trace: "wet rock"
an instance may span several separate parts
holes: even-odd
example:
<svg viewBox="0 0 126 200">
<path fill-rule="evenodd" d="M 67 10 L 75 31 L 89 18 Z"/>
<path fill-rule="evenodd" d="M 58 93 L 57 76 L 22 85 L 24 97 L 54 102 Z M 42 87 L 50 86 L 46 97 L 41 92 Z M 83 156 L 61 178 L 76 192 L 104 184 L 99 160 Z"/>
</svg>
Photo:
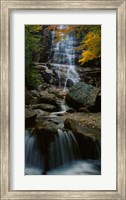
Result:
<svg viewBox="0 0 126 200">
<path fill-rule="evenodd" d="M 38 98 L 37 97 L 32 95 L 30 91 L 26 91 L 25 94 L 25 104 L 28 105 L 32 104 L 30 105 L 35 104 L 38 102 Z"/>
<path fill-rule="evenodd" d="M 56 124 L 63 124 L 63 120 L 61 118 L 57 117 L 51 117 L 47 119 L 49 122 L 52 122 Z"/>
<path fill-rule="evenodd" d="M 89 113 L 90 112 L 86 107 L 82 107 L 78 109 L 78 113 L 79 112 Z"/>
<path fill-rule="evenodd" d="M 75 111 L 75 109 L 69 107 L 66 111 L 68 113 L 74 113 Z"/>
<path fill-rule="evenodd" d="M 49 136 L 50 137 L 52 137 L 59 132 L 56 131 L 58 131 L 57 124 L 53 122 L 46 121 L 42 123 L 38 130 L 39 130 L 39 133 L 43 134 L 47 134 L 48 139 L 50 140 Z"/>
<path fill-rule="evenodd" d="M 39 94 L 41 94 L 39 101 L 39 103 L 46 103 L 51 104 L 57 106 L 57 102 L 58 100 L 55 95 L 55 94 L 50 93 L 46 91 L 43 91 Z"/>
<path fill-rule="evenodd" d="M 96 100 L 95 106 L 92 111 L 97 112 L 101 112 L 101 92 L 100 92 L 97 97 Z"/>
<path fill-rule="evenodd" d="M 72 87 L 74 85 L 73 80 L 69 79 L 68 78 L 66 85 L 66 87 Z"/>
<path fill-rule="evenodd" d="M 78 124 L 75 120 L 70 119 L 66 119 L 64 123 L 64 127 L 72 131 L 76 138 L 78 143 L 81 154 L 83 159 L 100 159 L 101 155 L 101 133 L 100 129 L 96 128 L 92 128 L 86 127 L 79 125 Z"/>
<path fill-rule="evenodd" d="M 87 62 L 82 65 L 77 67 L 77 70 L 79 74 L 81 81 L 83 81 L 96 87 L 97 87 L 101 86 L 101 60 L 102 59 L 98 58 Z"/>
<path fill-rule="evenodd" d="M 42 103 L 40 104 L 36 104 L 32 106 L 32 109 L 39 109 L 50 112 L 54 112 L 58 110 L 57 109 L 56 106 L 50 104 Z"/>
<path fill-rule="evenodd" d="M 25 126 L 27 127 L 33 124 L 33 122 L 34 124 L 37 116 L 37 115 L 34 111 L 29 108 L 25 108 Z"/>
<path fill-rule="evenodd" d="M 70 89 L 66 96 L 66 103 L 70 106 L 76 109 L 79 109 L 81 107 L 85 107 L 91 111 L 93 111 L 93 110 L 96 106 L 96 101 L 98 94 L 100 91 L 101 90 L 97 88 L 83 82 L 80 82 L 76 84 L 72 87 Z M 97 111 L 97 110 L 98 109 L 94 110 Z"/>
<path fill-rule="evenodd" d="M 31 90 L 30 92 L 33 97 L 35 97 L 39 98 L 40 94 L 37 90 Z"/>
<path fill-rule="evenodd" d="M 43 80 L 47 83 L 51 83 L 52 77 L 53 75 L 51 70 L 47 70 L 43 72 L 41 72 L 41 73 Z"/>
<path fill-rule="evenodd" d="M 42 123 L 41 123 L 40 127 L 38 127 L 35 131 L 37 138 L 38 144 L 38 148 L 43 156 L 44 164 L 44 171 L 48 171 L 50 168 L 49 164 L 50 158 L 50 149 L 51 143 L 55 140 L 55 136 L 58 132 L 58 129 L 56 124 L 52 122 L 44 122 Z"/>
<path fill-rule="evenodd" d="M 34 109 L 34 111 L 37 115 L 37 118 L 41 118 L 41 117 L 49 115 L 49 113 L 43 110 L 39 109 Z"/>
<path fill-rule="evenodd" d="M 42 71 L 46 71 L 47 67 L 47 66 L 40 64 L 42 63 L 39 64 L 40 63 L 36 64 L 35 68 L 38 70 Z"/>
</svg>

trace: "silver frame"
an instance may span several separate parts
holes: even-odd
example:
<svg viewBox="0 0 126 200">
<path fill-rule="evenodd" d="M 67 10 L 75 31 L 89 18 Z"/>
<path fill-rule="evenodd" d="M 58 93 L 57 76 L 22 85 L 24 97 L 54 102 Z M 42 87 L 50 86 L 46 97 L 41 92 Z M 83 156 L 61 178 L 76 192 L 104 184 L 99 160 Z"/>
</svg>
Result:
<svg viewBox="0 0 126 200">
<path fill-rule="evenodd" d="M 0 0 L 1 4 L 1 13 L 0 17 L 1 23 L 1 64 L 0 73 L 1 77 L 0 82 L 1 87 L 0 88 L 1 99 L 0 104 L 0 115 L 1 119 L 0 130 L 1 133 L 0 138 L 1 145 L 0 154 L 0 165 L 1 169 L 0 173 L 1 177 L 0 181 L 1 185 L 1 193 L 0 200 L 27 199 L 37 199 L 50 200 L 71 199 L 78 200 L 85 199 L 108 200 L 106 199 L 125 200 L 126 198 L 126 192 L 125 194 L 126 186 L 126 128 L 125 123 L 126 125 L 126 0 L 107 0 L 109 1 L 92 0 L 86 1 L 88 0 L 65 0 L 61 1 L 51 0 L 41 0 L 37 1 L 33 0 L 29 1 L 21 0 Z M 112 10 L 116 10 L 117 22 L 117 82 L 117 118 L 117 124 L 116 128 L 117 132 L 117 172 L 117 187 L 116 191 L 76 191 L 50 191 L 52 190 L 44 191 L 11 191 L 9 188 L 9 143 L 10 137 L 9 128 L 9 117 L 10 113 L 9 102 L 9 84 L 10 82 L 9 71 L 9 16 L 10 10 L 14 10 L 16 9 L 68 9 L 97 9 L 101 10 L 105 9 Z"/>
</svg>

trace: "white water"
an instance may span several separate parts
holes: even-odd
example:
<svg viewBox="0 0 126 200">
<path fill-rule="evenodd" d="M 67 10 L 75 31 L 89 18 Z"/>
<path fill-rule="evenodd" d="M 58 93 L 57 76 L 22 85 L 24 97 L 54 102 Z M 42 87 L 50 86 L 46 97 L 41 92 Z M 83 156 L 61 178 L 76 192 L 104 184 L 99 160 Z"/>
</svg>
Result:
<svg viewBox="0 0 126 200">
<path fill-rule="evenodd" d="M 55 140 L 51 143 L 49 151 L 50 157 L 49 163 L 50 167 L 50 169 L 56 168 L 57 167 L 71 162 L 75 160 L 80 159 L 81 156 L 80 155 L 79 148 L 76 140 L 74 136 L 70 131 L 66 132 L 67 131 L 63 131 L 60 129 L 58 129 L 58 135 L 55 135 Z"/>
<path fill-rule="evenodd" d="M 62 165 L 68 164 L 76 160 L 80 159 L 81 156 L 80 155 L 79 148 L 76 140 L 73 134 L 69 131 L 67 132 L 60 129 L 58 129 L 58 134 L 55 135 L 53 140 L 50 142 L 50 146 L 48 147 L 47 147 L 49 154 L 48 152 L 49 170 L 54 169 Z M 45 167 L 44 158 L 46 156 L 41 154 L 41 150 L 39 149 L 38 144 L 39 137 L 36 136 L 36 134 L 32 135 L 27 131 L 26 130 L 25 141 L 25 173 L 28 174 L 40 174 L 40 171 L 42 174 L 42 172 Z"/>
<path fill-rule="evenodd" d="M 91 160 L 90 161 L 78 160 L 79 161 L 75 161 L 69 164 L 65 165 L 62 166 L 53 170 L 51 170 L 46 174 L 51 175 L 100 175 L 99 163 L 95 161 Z"/>
<path fill-rule="evenodd" d="M 57 112 L 53 112 L 49 115 L 52 116 L 56 115 L 54 116 L 58 115 L 56 116 L 60 115 L 58 116 L 65 114 L 63 113 L 67 113 L 66 112 L 70 107 L 66 104 L 64 100 L 62 100 L 59 104 L 59 111 Z"/>
<path fill-rule="evenodd" d="M 64 165 L 57 168 L 51 170 L 47 172 L 47 175 L 99 175 L 101 174 L 100 169 L 100 161 L 96 161 L 92 160 L 88 161 L 89 160 L 83 161 L 85 160 L 77 160 L 79 161 L 75 161 L 69 164 Z M 26 168 L 25 172 L 27 173 L 25 174 L 32 175 L 40 175 L 42 174 L 42 170 L 34 168 Z"/>
<path fill-rule="evenodd" d="M 28 175 L 41 175 L 44 173 L 48 175 L 99 175 L 100 173 L 100 161 L 97 161 L 93 160 L 87 161 L 81 160 L 81 157 L 78 145 L 76 140 L 73 134 L 69 131 L 63 131 L 60 129 L 58 129 L 58 134 L 55 135 L 54 138 L 50 144 L 48 151 L 49 153 L 48 157 L 49 165 L 49 170 L 45 172 L 45 168 L 44 157 L 46 155 L 42 155 L 40 150 L 38 146 L 38 143 L 39 137 L 36 137 L 36 135 L 31 135 L 28 130 L 27 132 L 26 130 L 25 141 L 25 174 Z"/>
<path fill-rule="evenodd" d="M 27 169 L 31 169 L 35 167 L 36 169 L 36 170 L 40 171 L 42 167 L 42 160 L 41 155 L 38 148 L 37 149 L 36 135 L 32 136 L 26 129 L 25 138 L 25 165 L 26 169 L 29 168 Z M 26 173 L 27 175 L 27 172 Z"/>
<path fill-rule="evenodd" d="M 75 52 L 74 47 L 76 42 L 74 37 L 72 35 L 68 35 L 63 39 L 58 42 L 55 42 L 55 33 L 56 32 L 52 31 L 52 39 L 53 57 L 53 61 L 51 64 L 55 70 L 58 76 L 59 82 L 59 87 L 63 87 L 65 91 L 68 81 L 70 81 L 74 84 L 78 82 L 79 82 L 80 79 L 78 74 L 76 70 L 75 63 Z M 68 27 L 64 25 L 60 25 L 59 28 L 60 29 L 64 29 Z"/>
</svg>

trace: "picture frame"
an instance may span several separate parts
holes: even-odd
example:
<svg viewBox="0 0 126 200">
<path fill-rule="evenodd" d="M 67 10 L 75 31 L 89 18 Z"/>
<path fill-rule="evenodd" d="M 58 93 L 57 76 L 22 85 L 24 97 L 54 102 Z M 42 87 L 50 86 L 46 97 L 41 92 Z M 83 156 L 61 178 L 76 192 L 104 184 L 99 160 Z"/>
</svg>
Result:
<svg viewBox="0 0 126 200">
<path fill-rule="evenodd" d="M 88 1 L 65 1 L 43 1 L 45 0 L 38 1 L 30 0 L 32 1 L 13 0 L 15 1 L 1 0 L 1 64 L 1 68 L 0 72 L 1 76 L 1 92 L 0 90 L 1 98 L 0 106 L 1 108 L 1 124 L 0 128 L 1 132 L 0 139 L 1 143 L 1 147 L 0 151 L 1 155 L 0 163 L 1 169 L 1 199 L 38 199 L 77 199 L 111 199 L 126 200 L 126 194 L 125 192 L 126 188 L 126 178 L 125 173 L 126 161 L 125 157 L 126 151 L 126 132 L 125 128 L 126 118 L 126 78 L 126 47 L 126 16 L 125 12 L 126 8 L 126 0 L 100 1 L 96 1 L 92 0 Z M 117 107 L 116 105 L 117 113 L 116 118 L 117 124 L 116 128 L 117 134 L 117 150 L 116 148 L 117 161 L 116 165 L 117 173 L 116 183 L 117 187 L 116 191 L 111 190 L 107 191 L 93 191 L 95 190 L 89 191 L 84 190 L 78 191 L 55 191 L 51 190 L 47 191 L 34 191 L 36 190 L 28 191 L 13 191 L 9 189 L 10 181 L 10 157 L 9 153 L 10 141 L 11 134 L 10 133 L 10 88 L 9 84 L 11 84 L 10 75 L 10 56 L 9 58 L 10 47 L 9 42 L 10 26 L 9 15 L 11 10 L 27 10 L 42 9 L 51 9 L 60 10 L 69 9 L 104 10 L 116 10 L 117 24 L 117 58 L 116 62 L 117 66 L 117 78 L 116 76 L 117 86 Z"/>
</svg>

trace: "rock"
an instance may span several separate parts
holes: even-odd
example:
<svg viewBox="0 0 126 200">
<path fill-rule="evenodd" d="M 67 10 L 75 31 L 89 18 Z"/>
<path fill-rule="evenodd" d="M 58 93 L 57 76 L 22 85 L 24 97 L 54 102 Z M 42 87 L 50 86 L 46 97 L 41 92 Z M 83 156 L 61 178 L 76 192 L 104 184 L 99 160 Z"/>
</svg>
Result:
<svg viewBox="0 0 126 200">
<path fill-rule="evenodd" d="M 74 113 L 76 111 L 72 108 L 69 108 L 65 111 L 68 113 Z"/>
<path fill-rule="evenodd" d="M 101 92 L 100 92 L 97 97 L 96 100 L 95 106 L 93 111 L 96 112 L 101 112 Z"/>
<path fill-rule="evenodd" d="M 39 103 L 46 103 L 51 104 L 57 106 L 57 99 L 55 95 L 56 94 L 52 94 L 46 91 L 43 91 L 39 94 L 41 94 L 39 101 Z"/>
<path fill-rule="evenodd" d="M 35 97 L 39 98 L 40 94 L 37 90 L 32 90 L 30 91 L 32 96 Z"/>
<path fill-rule="evenodd" d="M 57 124 L 51 121 L 52 122 L 46 121 L 42 123 L 38 130 L 39 130 L 39 133 L 43 134 L 47 134 L 48 136 L 46 137 L 50 137 L 51 135 L 51 137 L 58 133 L 58 131 Z M 48 138 L 49 140 L 51 139 L 49 138 Z"/>
<path fill-rule="evenodd" d="M 44 166 L 44 170 L 47 171 L 51 168 L 50 167 L 49 162 L 51 158 L 50 157 L 50 152 L 51 144 L 54 140 L 55 139 L 55 135 L 58 133 L 58 129 L 56 124 L 52 122 L 45 122 L 41 123 L 40 127 L 38 127 L 35 131 L 37 137 L 38 147 L 38 148 L 42 155 L 45 155 L 43 156 Z"/>
<path fill-rule="evenodd" d="M 25 94 L 25 104 L 27 105 L 29 105 L 32 104 L 30 105 L 35 104 L 38 102 L 38 98 L 32 95 L 30 91 L 26 91 Z"/>
<path fill-rule="evenodd" d="M 77 71 L 80 77 L 81 81 L 83 81 L 96 87 L 102 86 L 101 85 L 101 59 L 99 58 L 92 60 L 85 63 L 83 65 L 77 66 Z"/>
<path fill-rule="evenodd" d="M 59 124 L 63 124 L 63 120 L 61 118 L 57 117 L 49 117 L 48 120 L 50 122 L 52 122 L 58 125 Z"/>
<path fill-rule="evenodd" d="M 86 107 L 82 107 L 78 109 L 78 113 L 79 112 L 89 113 L 90 112 Z"/>
<path fill-rule="evenodd" d="M 78 125 L 76 121 L 71 119 L 66 119 L 64 123 L 64 127 L 72 131 L 76 138 L 78 143 L 81 154 L 83 159 L 100 159 L 101 155 L 101 137 L 101 133 L 100 129 L 96 128 L 91 128 Z"/>
<path fill-rule="evenodd" d="M 27 127 L 31 125 L 35 122 L 37 115 L 34 111 L 29 108 L 25 108 L 25 126 Z"/>
<path fill-rule="evenodd" d="M 68 78 L 66 85 L 66 87 L 70 87 L 74 85 L 73 80 L 69 79 Z"/>
<path fill-rule="evenodd" d="M 37 90 L 40 92 L 44 90 L 45 91 L 48 87 L 49 89 L 50 85 L 46 83 L 42 83 L 44 84 L 41 84 L 37 86 Z"/>
<path fill-rule="evenodd" d="M 85 107 L 90 110 L 92 111 L 95 107 L 96 106 L 96 102 L 97 96 L 100 91 L 101 90 L 97 88 L 83 82 L 80 82 L 71 87 L 69 91 L 66 96 L 66 103 L 70 106 L 76 109 L 79 109 L 81 107 Z"/>
<path fill-rule="evenodd" d="M 37 115 L 37 118 L 41 118 L 41 117 L 49 115 L 49 113 L 43 110 L 39 109 L 34 109 L 34 111 Z"/>
<path fill-rule="evenodd" d="M 46 71 L 47 67 L 47 66 L 40 64 L 36 64 L 35 68 L 38 70 L 45 71 Z"/>
<path fill-rule="evenodd" d="M 50 82 L 52 78 L 52 72 L 50 71 L 43 71 L 45 72 L 41 72 L 42 77 L 46 83 L 50 83 Z"/>
<path fill-rule="evenodd" d="M 41 103 L 43 104 L 36 104 L 32 106 L 32 109 L 39 109 L 50 112 L 54 112 L 58 110 L 57 109 L 56 106 L 49 104 Z"/>
</svg>

